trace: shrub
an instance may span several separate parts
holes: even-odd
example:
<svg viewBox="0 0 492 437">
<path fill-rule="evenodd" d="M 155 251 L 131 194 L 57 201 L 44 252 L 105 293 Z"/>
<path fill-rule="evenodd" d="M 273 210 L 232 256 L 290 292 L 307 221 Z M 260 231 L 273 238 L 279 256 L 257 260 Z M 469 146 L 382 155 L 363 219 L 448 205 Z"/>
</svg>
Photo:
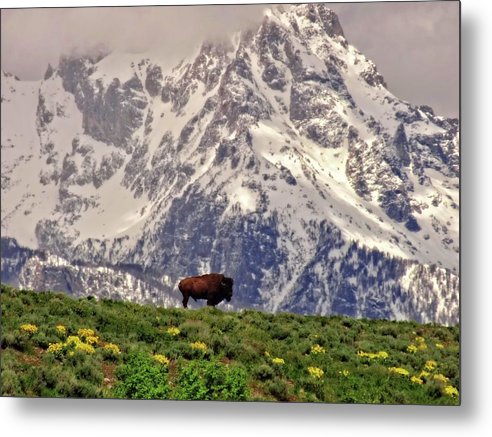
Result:
<svg viewBox="0 0 492 437">
<path fill-rule="evenodd" d="M 70 392 L 69 397 L 80 398 L 98 398 L 101 392 L 101 388 L 94 385 L 86 381 L 78 381 L 70 387 Z"/>
<path fill-rule="evenodd" d="M 189 358 L 189 359 L 193 358 L 194 354 L 201 355 L 201 352 L 192 350 L 188 343 L 177 342 L 176 343 L 172 343 L 165 348 L 166 356 L 172 359 L 177 359 L 181 357 Z"/>
<path fill-rule="evenodd" d="M 179 327 L 181 335 L 185 337 L 191 341 L 196 340 L 202 338 L 207 338 L 210 330 L 208 326 L 203 322 L 199 320 L 188 320 L 180 325 Z"/>
<path fill-rule="evenodd" d="M 250 396 L 247 387 L 247 374 L 243 368 L 234 366 L 229 366 L 217 361 L 208 362 L 206 361 L 192 361 L 185 367 L 180 372 L 177 382 L 177 386 L 175 394 L 176 399 L 189 400 L 245 400 Z"/>
<path fill-rule="evenodd" d="M 234 331 L 238 323 L 236 319 L 234 317 L 230 316 L 225 316 L 218 321 L 217 326 L 221 331 L 225 333 Z"/>
<path fill-rule="evenodd" d="M 291 330 L 287 327 L 282 325 L 276 324 L 274 324 L 270 330 L 270 334 L 273 339 L 282 340 L 284 340 L 290 336 Z"/>
<path fill-rule="evenodd" d="M 18 396 L 22 394 L 20 381 L 18 377 L 14 370 L 10 369 L 2 369 L 1 382 L 1 391 L 0 389 L 1 396 Z"/>
<path fill-rule="evenodd" d="M 446 362 L 440 365 L 440 371 L 451 379 L 457 379 L 459 376 L 459 371 L 458 362 Z"/>
<path fill-rule="evenodd" d="M 334 360 L 342 362 L 349 362 L 354 359 L 354 354 L 353 352 L 350 348 L 346 346 L 341 344 L 332 352 L 332 356 Z"/>
<path fill-rule="evenodd" d="M 5 332 L 5 330 L 3 330 L 1 337 L 0 344 L 2 349 L 6 349 L 6 348 L 10 347 L 14 348 L 16 346 L 14 346 L 17 340 L 15 334 L 12 332 Z"/>
<path fill-rule="evenodd" d="M 168 398 L 169 392 L 167 366 L 163 366 L 157 363 L 149 356 L 143 353 L 139 352 L 129 356 L 127 362 L 117 368 L 116 374 L 119 380 L 114 389 L 115 396 L 120 398 L 135 399 L 164 399 Z"/>
<path fill-rule="evenodd" d="M 78 350 L 66 350 L 65 348 L 65 354 L 63 357 L 63 364 L 65 364 L 68 366 L 76 367 L 82 363 L 86 362 L 89 356 L 88 354 L 82 351 Z"/>
<path fill-rule="evenodd" d="M 74 304 L 73 310 L 75 314 L 84 318 L 86 318 L 95 314 L 95 310 L 89 302 L 85 300 L 79 300 L 75 306 Z"/>
<path fill-rule="evenodd" d="M 396 326 L 392 325 L 385 325 L 379 329 L 380 334 L 386 336 L 390 336 L 394 338 L 397 338 L 398 336 L 398 330 Z"/>
<path fill-rule="evenodd" d="M 76 351 L 80 351 L 89 354 L 94 354 L 95 352 L 95 348 L 89 344 L 83 343 L 79 343 L 75 345 L 75 349 Z"/>
<path fill-rule="evenodd" d="M 140 323 L 137 327 L 136 331 L 138 340 L 141 341 L 148 343 L 151 343 L 157 340 L 157 333 L 155 329 L 149 324 L 151 323 Z"/>
<path fill-rule="evenodd" d="M 102 353 L 103 357 L 105 360 L 116 361 L 119 357 L 121 353 L 119 346 L 115 344 L 111 343 L 106 343 L 102 349 Z"/>
<path fill-rule="evenodd" d="M 83 380 L 91 384 L 99 387 L 103 381 L 104 375 L 100 369 L 94 363 L 86 362 L 76 369 L 75 373 L 79 380 Z"/>
<path fill-rule="evenodd" d="M 43 332 L 39 332 L 33 339 L 33 343 L 37 346 L 42 347 L 40 348 L 46 349 L 50 344 L 58 341 L 58 337 L 54 335 L 49 335 Z"/>
<path fill-rule="evenodd" d="M 32 345 L 29 338 L 27 334 L 18 330 L 13 332 L 8 335 L 7 333 L 4 335 L 3 342 L 9 346 L 19 351 L 23 352 L 32 351 Z"/>
<path fill-rule="evenodd" d="M 275 376 L 275 372 L 274 371 L 270 366 L 266 364 L 262 364 L 253 370 L 253 376 L 257 379 L 261 381 L 265 381 L 271 379 Z"/>
<path fill-rule="evenodd" d="M 279 378 L 275 378 L 275 379 L 267 381 L 265 384 L 265 388 L 267 392 L 280 401 L 289 401 L 289 396 L 288 387 L 285 381 Z"/>
<path fill-rule="evenodd" d="M 236 360 L 246 365 L 256 361 L 258 358 L 258 353 L 252 346 L 242 343 L 238 341 L 230 341 L 224 346 L 223 351 L 224 355 L 228 358 L 232 360 Z"/>
<path fill-rule="evenodd" d="M 190 342 L 188 350 L 184 355 L 185 358 L 192 359 L 201 359 L 208 358 L 211 356 L 211 352 L 212 352 L 204 342 L 200 341 L 195 341 L 197 342 L 191 343 Z"/>
<path fill-rule="evenodd" d="M 222 335 L 216 334 L 212 334 L 210 337 L 209 344 L 214 353 L 217 354 L 222 351 L 228 342 L 228 340 Z"/>
</svg>

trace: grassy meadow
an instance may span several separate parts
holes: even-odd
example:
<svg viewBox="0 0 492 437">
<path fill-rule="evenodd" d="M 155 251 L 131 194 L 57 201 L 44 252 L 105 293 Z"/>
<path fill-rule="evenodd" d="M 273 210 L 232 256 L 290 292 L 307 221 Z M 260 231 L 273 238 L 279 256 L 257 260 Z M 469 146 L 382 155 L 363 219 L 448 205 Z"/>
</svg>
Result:
<svg viewBox="0 0 492 437">
<path fill-rule="evenodd" d="M 2 285 L 0 297 L 1 311 L 1 396 L 205 400 L 451 405 L 459 405 L 459 328 L 409 322 L 357 319 L 346 317 L 303 316 L 287 313 L 272 314 L 249 310 L 225 313 L 218 308 L 204 308 L 196 310 L 173 309 L 91 298 L 75 299 L 61 293 L 25 291 Z"/>
</svg>

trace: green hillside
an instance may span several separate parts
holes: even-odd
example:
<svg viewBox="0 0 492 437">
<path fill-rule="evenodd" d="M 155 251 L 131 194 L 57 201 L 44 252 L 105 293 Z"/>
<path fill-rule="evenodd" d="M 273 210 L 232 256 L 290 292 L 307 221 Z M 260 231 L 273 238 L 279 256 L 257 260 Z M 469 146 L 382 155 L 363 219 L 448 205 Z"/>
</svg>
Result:
<svg viewBox="0 0 492 437">
<path fill-rule="evenodd" d="M 355 319 L 344 317 L 303 316 L 285 313 L 275 315 L 256 311 L 225 312 L 210 307 L 194 310 L 172 309 L 90 298 L 77 300 L 60 293 L 38 293 L 1 285 L 1 396 L 161 399 L 198 399 L 309 402 L 459 405 L 459 328 L 403 322 Z"/>
</svg>

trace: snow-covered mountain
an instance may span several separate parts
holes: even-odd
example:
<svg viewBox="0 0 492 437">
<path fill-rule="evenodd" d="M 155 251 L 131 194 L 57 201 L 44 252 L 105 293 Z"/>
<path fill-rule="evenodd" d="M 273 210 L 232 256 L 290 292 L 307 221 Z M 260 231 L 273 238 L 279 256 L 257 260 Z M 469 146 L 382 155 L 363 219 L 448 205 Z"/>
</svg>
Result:
<svg viewBox="0 0 492 437">
<path fill-rule="evenodd" d="M 50 66 L 43 80 L 28 83 L 2 72 L 1 171 L 2 280 L 35 289 L 57 289 L 80 295 L 92 295 L 178 306 L 177 283 L 181 277 L 217 270 L 235 278 L 233 306 L 325 314 L 337 314 L 455 324 L 459 317 L 459 157 L 458 120 L 436 116 L 429 106 L 416 107 L 392 95 L 373 63 L 347 42 L 337 16 L 322 3 L 278 8 L 268 11 L 258 29 L 234 35 L 224 43 L 205 43 L 177 66 L 170 66 L 156 53 L 139 55 L 114 52 L 82 57 L 63 57 L 56 69 Z"/>
</svg>

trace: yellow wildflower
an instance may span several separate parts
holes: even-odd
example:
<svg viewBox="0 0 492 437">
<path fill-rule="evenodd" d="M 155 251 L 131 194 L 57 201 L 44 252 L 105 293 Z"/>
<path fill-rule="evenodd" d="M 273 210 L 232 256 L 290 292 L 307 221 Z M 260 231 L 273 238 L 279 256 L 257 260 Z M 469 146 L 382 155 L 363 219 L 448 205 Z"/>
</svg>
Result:
<svg viewBox="0 0 492 437">
<path fill-rule="evenodd" d="M 435 374 L 434 376 L 433 374 L 433 379 L 439 382 L 444 383 L 448 382 L 449 380 L 450 379 L 441 374 Z"/>
<path fill-rule="evenodd" d="M 64 344 L 64 346 L 71 346 L 73 345 L 75 350 L 84 352 L 89 354 L 93 354 L 95 351 L 94 347 L 90 344 L 84 343 L 81 340 L 78 336 L 69 336 Z M 73 354 L 68 354 L 71 355 Z"/>
<path fill-rule="evenodd" d="M 322 369 L 315 367 L 308 367 L 308 369 L 307 369 L 310 375 L 317 378 L 321 378 L 323 376 L 324 372 Z"/>
<path fill-rule="evenodd" d="M 419 385 L 423 384 L 423 380 L 420 378 L 416 376 L 413 376 L 410 378 L 411 382 L 412 382 L 416 384 L 420 384 Z"/>
<path fill-rule="evenodd" d="M 372 353 L 368 352 L 358 351 L 357 355 L 361 357 L 366 357 L 369 359 L 376 359 L 381 358 L 379 359 L 384 359 L 388 358 L 389 354 L 388 353 L 384 351 L 380 351 L 376 353 Z"/>
<path fill-rule="evenodd" d="M 437 366 L 437 362 L 433 360 L 429 360 L 425 362 L 424 369 L 428 371 L 433 371 Z"/>
<path fill-rule="evenodd" d="M 153 356 L 154 360 L 155 360 L 161 364 L 166 365 L 166 366 L 169 365 L 170 361 L 167 357 L 161 354 L 156 354 Z"/>
<path fill-rule="evenodd" d="M 63 325 L 57 325 L 56 328 L 57 332 L 61 334 L 66 335 L 66 327 Z"/>
<path fill-rule="evenodd" d="M 409 376 L 409 372 L 406 369 L 398 367 L 390 367 L 388 369 L 390 373 L 395 373 L 404 376 Z"/>
<path fill-rule="evenodd" d="M 36 325 L 32 324 L 24 324 L 20 326 L 20 328 L 21 330 L 30 334 L 33 334 L 37 332 L 38 331 L 38 327 Z"/>
<path fill-rule="evenodd" d="M 430 375 L 429 372 L 428 372 L 424 370 L 422 370 L 419 375 L 419 378 L 426 378 Z"/>
<path fill-rule="evenodd" d="M 47 351 L 47 352 L 52 353 L 56 355 L 61 353 L 63 350 L 64 344 L 62 343 L 50 343 L 48 348 Z"/>
<path fill-rule="evenodd" d="M 443 349 L 444 347 L 444 345 L 440 343 L 435 343 L 435 347 L 439 349 Z"/>
<path fill-rule="evenodd" d="M 171 335 L 171 336 L 175 336 L 179 334 L 180 332 L 180 330 L 176 327 L 171 327 L 167 329 L 167 333 Z"/>
<path fill-rule="evenodd" d="M 414 344 L 410 344 L 407 348 L 407 351 L 411 353 L 416 353 L 418 349 Z"/>
<path fill-rule="evenodd" d="M 418 349 L 421 350 L 426 350 L 427 348 L 427 344 L 425 343 L 421 343 L 418 345 Z"/>
<path fill-rule="evenodd" d="M 270 357 L 270 353 L 267 351 L 265 351 L 264 354 L 266 357 Z"/>
<path fill-rule="evenodd" d="M 207 348 L 207 345 L 203 342 L 199 341 L 192 343 L 191 344 L 192 349 L 203 350 L 204 352 Z"/>
<path fill-rule="evenodd" d="M 75 349 L 76 350 L 84 352 L 89 354 L 93 354 L 95 351 L 94 347 L 88 344 L 80 342 L 81 343 L 76 344 Z"/>
<path fill-rule="evenodd" d="M 94 337 L 95 335 L 95 331 L 89 328 L 82 328 L 77 331 L 78 336 L 83 337 L 81 338 Z"/>
<path fill-rule="evenodd" d="M 117 355 L 121 353 L 119 347 L 115 344 L 111 343 L 107 343 L 104 347 L 104 349 L 114 354 L 115 355 Z"/>
<path fill-rule="evenodd" d="M 443 392 L 445 394 L 452 397 L 457 397 L 459 396 L 459 392 L 458 391 L 455 387 L 448 385 L 444 387 Z"/>
<path fill-rule="evenodd" d="M 69 336 L 66 341 L 65 344 L 66 345 L 77 345 L 81 343 L 83 343 L 82 342 L 78 336 Z"/>
<path fill-rule="evenodd" d="M 350 374 L 350 372 L 346 369 L 345 369 L 341 371 L 338 371 L 339 374 L 344 377 L 348 377 Z"/>
<path fill-rule="evenodd" d="M 285 362 L 283 358 L 275 357 L 271 359 L 274 364 L 278 364 L 281 365 L 285 364 Z"/>
<path fill-rule="evenodd" d="M 88 336 L 85 338 L 85 342 L 90 345 L 97 345 L 99 342 L 99 337 L 95 336 Z"/>
<path fill-rule="evenodd" d="M 324 348 L 318 344 L 314 344 L 316 345 L 311 346 L 311 353 L 313 354 L 326 353 L 325 348 Z"/>
<path fill-rule="evenodd" d="M 425 339 L 423 337 L 419 336 L 415 337 L 415 342 L 420 343 L 425 343 Z"/>
</svg>

